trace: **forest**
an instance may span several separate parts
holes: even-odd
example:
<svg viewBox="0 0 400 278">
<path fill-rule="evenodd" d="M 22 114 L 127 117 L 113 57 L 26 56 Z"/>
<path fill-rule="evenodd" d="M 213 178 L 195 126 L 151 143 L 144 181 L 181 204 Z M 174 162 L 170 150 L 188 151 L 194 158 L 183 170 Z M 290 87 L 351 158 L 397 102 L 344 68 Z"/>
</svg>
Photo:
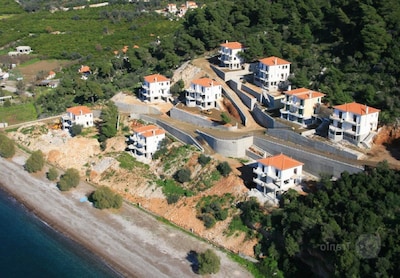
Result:
<svg viewBox="0 0 400 278">
<path fill-rule="evenodd" d="M 242 205 L 242 218 L 246 215 L 247 223 L 258 222 L 258 230 L 264 236 L 255 249 L 261 259 L 260 267 L 271 266 L 271 262 L 278 262 L 276 269 L 286 277 L 394 277 L 400 270 L 397 263 L 400 259 L 400 241 L 398 236 L 400 225 L 399 211 L 400 207 L 400 171 L 390 170 L 386 162 L 382 162 L 375 168 L 371 168 L 357 174 L 349 174 L 344 172 L 338 180 L 333 181 L 328 177 L 324 177 L 318 185 L 318 189 L 304 196 L 293 190 L 287 192 L 281 202 L 280 208 L 267 215 L 263 214 L 259 217 L 262 208 L 258 205 Z"/>
<path fill-rule="evenodd" d="M 226 40 L 243 42 L 247 48 L 243 55 L 249 63 L 261 58 L 274 55 L 284 58 L 292 63 L 292 75 L 290 79 L 293 88 L 306 87 L 326 93 L 325 101 L 330 105 L 342 104 L 353 100 L 381 109 L 380 120 L 382 124 L 393 122 L 400 114 L 399 64 L 400 60 L 400 5 L 399 1 L 311 0 L 286 0 L 282 1 L 242 0 L 233 1 L 224 0 L 220 1 L 198 1 L 200 8 L 188 11 L 182 20 L 151 12 L 166 7 L 166 1 L 151 1 L 144 12 L 138 4 L 120 4 L 124 1 L 116 1 L 107 7 L 64 12 L 50 13 L 44 10 L 28 14 L 20 11 L 0 22 L 0 45 L 6 45 L 19 40 L 22 44 L 30 45 L 41 58 L 72 59 L 96 68 L 95 73 L 88 82 L 93 81 L 101 85 L 104 96 L 121 89 L 134 90 L 143 75 L 156 72 L 171 76 L 173 71 L 182 62 L 207 53 L 217 53 L 220 44 Z M 130 46 L 124 59 L 116 59 L 112 52 L 121 49 L 125 44 Z M 75 102 L 89 101 L 84 98 L 71 98 Z M 54 36 L 54 30 L 64 34 Z M 140 48 L 134 49 L 137 44 Z"/>
</svg>

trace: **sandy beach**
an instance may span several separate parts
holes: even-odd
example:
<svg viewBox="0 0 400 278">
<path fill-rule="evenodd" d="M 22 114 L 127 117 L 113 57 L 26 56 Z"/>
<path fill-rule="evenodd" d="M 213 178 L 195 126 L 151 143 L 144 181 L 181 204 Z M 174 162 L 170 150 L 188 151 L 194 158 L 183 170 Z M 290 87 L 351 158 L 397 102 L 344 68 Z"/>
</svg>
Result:
<svg viewBox="0 0 400 278">
<path fill-rule="evenodd" d="M 191 263 L 187 258 L 189 251 L 201 252 L 212 247 L 221 259 L 221 268 L 218 274 L 213 275 L 210 277 L 252 277 L 249 273 L 239 265 L 229 259 L 225 253 L 219 251 L 208 244 L 172 227 L 159 222 L 152 216 L 131 205 L 126 204 L 117 212 L 95 209 L 90 202 L 81 202 L 80 199 L 94 190 L 92 186 L 84 182 L 69 192 L 60 192 L 55 183 L 51 183 L 43 177 L 30 175 L 23 168 L 25 157 L 17 154 L 11 161 L 0 158 L 0 180 L 6 190 L 51 226 L 73 239 L 99 256 L 125 277 L 200 277 L 191 269 Z"/>
</svg>

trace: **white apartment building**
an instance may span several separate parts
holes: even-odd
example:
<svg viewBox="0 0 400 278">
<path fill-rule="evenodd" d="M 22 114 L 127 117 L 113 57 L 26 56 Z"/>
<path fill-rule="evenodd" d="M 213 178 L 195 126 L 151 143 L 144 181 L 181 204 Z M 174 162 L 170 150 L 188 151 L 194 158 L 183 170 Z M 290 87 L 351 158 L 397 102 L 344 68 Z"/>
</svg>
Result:
<svg viewBox="0 0 400 278">
<path fill-rule="evenodd" d="M 129 138 L 129 148 L 135 156 L 141 156 L 145 158 L 151 159 L 153 154 L 160 148 L 161 141 L 165 138 L 165 130 L 154 125 L 147 125 L 149 126 L 144 126 L 133 129 L 133 134 Z"/>
<path fill-rule="evenodd" d="M 244 51 L 244 47 L 241 43 L 237 42 L 227 42 L 220 45 L 220 47 L 219 54 L 221 55 L 219 58 L 222 67 L 225 67 L 230 69 L 231 70 L 241 69 L 243 62 L 244 64 L 244 58 L 240 57 L 239 53 Z"/>
<path fill-rule="evenodd" d="M 289 121 L 303 125 L 308 125 L 313 123 L 316 116 L 319 112 L 321 104 L 321 100 L 325 95 L 323 93 L 304 88 L 300 88 L 284 92 L 285 96 L 281 101 L 285 106 L 280 110 L 281 114 L 281 118 Z"/>
<path fill-rule="evenodd" d="M 372 140 L 371 134 L 372 136 L 377 129 L 378 125 L 378 119 L 380 110 L 369 106 L 353 102 L 332 107 L 334 108 L 333 114 L 330 117 L 331 124 L 330 125 L 328 134 L 329 138 L 335 141 L 346 140 L 354 144 L 358 145 L 360 142 Z"/>
<path fill-rule="evenodd" d="M 278 91 L 280 83 L 287 81 L 290 74 L 290 64 L 292 63 L 277 57 L 273 56 L 259 60 L 254 76 L 254 83 L 258 86 L 270 92 Z"/>
<path fill-rule="evenodd" d="M 266 195 L 268 194 L 275 198 L 280 194 L 295 186 L 301 182 L 302 174 L 302 168 L 304 164 L 287 156 L 283 154 L 277 155 L 257 160 L 257 167 L 253 168 L 253 172 L 257 176 L 252 179 L 257 185 L 257 189 L 261 191 Z"/>
<path fill-rule="evenodd" d="M 212 79 L 208 78 L 197 79 L 192 81 L 190 87 L 186 91 L 186 106 L 191 107 L 198 107 L 202 109 L 202 110 L 207 109 L 217 108 L 217 102 L 222 96 L 222 86 L 216 81 Z"/>
<path fill-rule="evenodd" d="M 73 125 L 80 125 L 84 127 L 85 128 L 94 126 L 93 118 L 93 114 L 91 110 L 86 106 L 74 106 L 76 107 L 71 107 L 67 109 L 67 114 L 63 116 L 62 117 L 62 128 L 64 129 L 68 129 Z"/>
<path fill-rule="evenodd" d="M 139 92 L 139 98 L 147 102 L 155 102 L 164 100 L 165 101 L 171 96 L 170 89 L 171 84 L 169 79 L 162 75 L 158 74 L 152 74 L 154 75 L 145 76 L 144 81 L 141 88 Z"/>
</svg>

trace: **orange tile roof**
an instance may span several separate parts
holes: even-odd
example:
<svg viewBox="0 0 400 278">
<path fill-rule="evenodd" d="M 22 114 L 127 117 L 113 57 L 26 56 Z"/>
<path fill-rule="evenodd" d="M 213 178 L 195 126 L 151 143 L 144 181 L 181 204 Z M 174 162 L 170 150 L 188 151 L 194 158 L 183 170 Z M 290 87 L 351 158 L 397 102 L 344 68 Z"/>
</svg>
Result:
<svg viewBox="0 0 400 278">
<path fill-rule="evenodd" d="M 277 155 L 261 159 L 257 161 L 267 166 L 272 166 L 277 169 L 281 170 L 285 170 L 300 166 L 304 164 L 287 156 L 283 154 L 278 154 L 280 155 Z"/>
<path fill-rule="evenodd" d="M 83 115 L 92 113 L 92 111 L 86 106 L 74 106 L 76 107 L 71 107 L 66 110 L 68 111 L 66 112 L 71 113 L 75 115 Z"/>
<path fill-rule="evenodd" d="M 154 75 L 149 75 L 144 77 L 145 81 L 147 81 L 149 83 L 162 82 L 169 81 L 169 79 L 162 75 L 158 74 L 152 74 Z"/>
<path fill-rule="evenodd" d="M 90 67 L 88 66 L 84 66 L 82 65 L 79 71 L 80 73 L 89 72 L 90 72 Z"/>
<path fill-rule="evenodd" d="M 283 59 L 273 56 L 270 57 L 261 59 L 259 61 L 264 64 L 270 66 L 276 65 L 280 65 L 291 64 L 291 63 Z"/>
<path fill-rule="evenodd" d="M 288 91 L 285 92 L 286 95 L 293 95 L 301 99 L 307 99 L 312 98 L 323 97 L 326 95 L 320 92 L 319 92 L 304 88 L 300 88 L 296 89 Z"/>
<path fill-rule="evenodd" d="M 165 134 L 165 130 L 162 129 L 154 125 L 147 125 L 149 126 L 144 126 L 133 129 L 133 130 L 135 133 L 139 133 L 145 137 L 152 137 L 150 136 Z"/>
<path fill-rule="evenodd" d="M 49 75 L 54 75 L 57 74 L 53 71 L 49 71 Z"/>
<path fill-rule="evenodd" d="M 204 87 L 208 87 L 221 85 L 221 84 L 214 80 L 209 78 L 199 78 L 201 79 L 196 79 L 191 82 L 194 84 L 199 85 Z"/>
<path fill-rule="evenodd" d="M 380 111 L 381 110 L 371 107 L 361 104 L 354 102 L 350 103 L 348 103 L 332 107 L 335 109 L 345 112 L 350 112 L 357 115 L 363 115 L 375 113 Z"/>
<path fill-rule="evenodd" d="M 240 49 L 244 48 L 243 44 L 242 44 L 238 42 L 227 42 L 222 44 L 219 46 L 225 47 L 231 49 Z"/>
</svg>

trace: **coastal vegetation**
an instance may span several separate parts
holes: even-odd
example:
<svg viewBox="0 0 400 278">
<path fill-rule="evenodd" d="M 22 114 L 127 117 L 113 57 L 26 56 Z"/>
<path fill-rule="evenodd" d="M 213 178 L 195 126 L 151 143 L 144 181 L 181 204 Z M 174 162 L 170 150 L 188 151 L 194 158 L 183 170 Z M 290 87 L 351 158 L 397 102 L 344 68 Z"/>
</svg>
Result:
<svg viewBox="0 0 400 278">
<path fill-rule="evenodd" d="M 0 156 L 6 158 L 10 158 L 14 156 L 16 150 L 14 141 L 7 137 L 5 134 L 1 133 L 0 134 Z"/>
<path fill-rule="evenodd" d="M 62 191 L 67 191 L 78 186 L 80 179 L 79 171 L 76 169 L 72 168 L 68 168 L 63 175 L 62 174 L 59 181 L 57 184 L 58 188 Z"/>
<path fill-rule="evenodd" d="M 118 194 L 114 193 L 110 188 L 106 186 L 102 186 L 93 192 L 90 196 L 89 200 L 93 203 L 94 207 L 98 208 L 99 209 L 107 209 L 111 208 L 118 209 L 122 206 L 123 201 L 122 197 Z"/>
<path fill-rule="evenodd" d="M 43 151 L 37 150 L 32 153 L 26 161 L 24 168 L 30 173 L 32 173 L 40 171 L 43 169 L 45 162 L 44 156 L 42 152 Z"/>
<path fill-rule="evenodd" d="M 47 177 L 50 181 L 54 181 L 57 180 L 57 179 L 59 175 L 58 170 L 54 167 L 50 167 L 46 175 Z"/>
<path fill-rule="evenodd" d="M 199 253 L 197 256 L 199 268 L 198 269 L 198 273 L 202 275 L 213 274 L 218 273 L 218 272 L 220 268 L 220 259 L 215 253 L 215 252 L 210 249 L 208 249 L 203 253 Z"/>
</svg>

